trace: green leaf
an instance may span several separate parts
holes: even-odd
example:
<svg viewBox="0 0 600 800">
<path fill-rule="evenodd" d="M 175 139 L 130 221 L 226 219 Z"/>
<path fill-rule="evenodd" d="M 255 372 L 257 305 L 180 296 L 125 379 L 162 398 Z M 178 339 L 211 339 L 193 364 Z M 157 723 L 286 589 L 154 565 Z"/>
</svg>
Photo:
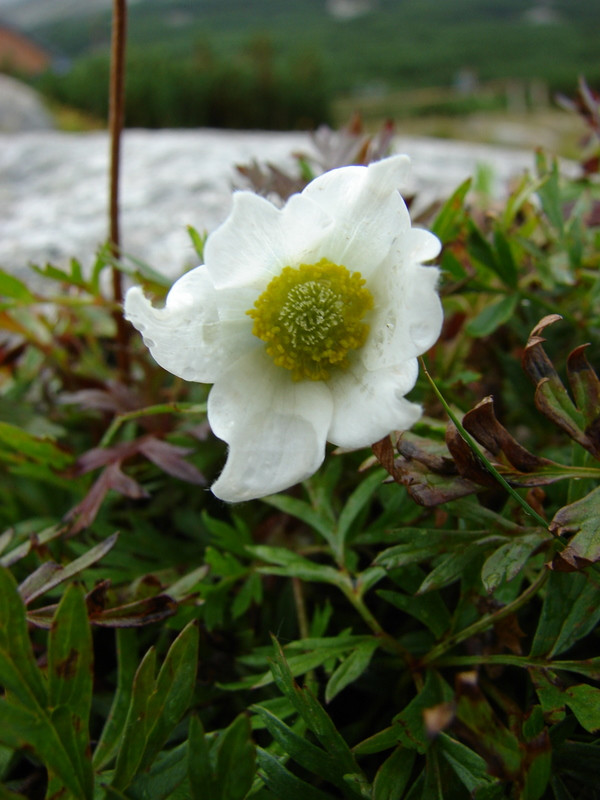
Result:
<svg viewBox="0 0 600 800">
<path fill-rule="evenodd" d="M 378 640 L 371 640 L 363 643 L 356 647 L 339 665 L 335 670 L 329 679 L 325 691 L 325 700 L 328 703 L 347 686 L 359 678 L 368 667 L 375 651 L 379 645 Z"/>
<path fill-rule="evenodd" d="M 256 770 L 256 749 L 251 737 L 251 726 L 249 717 L 242 712 L 219 736 L 215 746 L 217 755 L 216 764 L 216 771 L 217 797 L 221 800 L 243 800 L 252 785 Z"/>
<path fill-rule="evenodd" d="M 147 772 L 140 772 L 133 780 L 127 791 L 127 798 L 134 800 L 165 800 L 170 797 L 174 791 L 187 778 L 188 758 L 188 743 L 184 742 L 166 753 L 161 753 L 152 766 Z"/>
<path fill-rule="evenodd" d="M 263 502 L 267 503 L 281 511 L 297 518 L 304 522 L 311 528 L 320 533 L 323 537 L 330 545 L 335 553 L 336 547 L 335 532 L 332 526 L 331 521 L 328 517 L 313 508 L 307 503 L 301 500 L 282 494 L 278 494 L 262 498 Z"/>
<path fill-rule="evenodd" d="M 117 687 L 109 714 L 94 752 L 93 759 L 94 768 L 98 771 L 102 770 L 112 759 L 117 750 L 122 732 L 125 725 L 129 706 L 131 701 L 133 681 L 137 665 L 137 656 L 135 632 L 129 629 L 116 629 L 116 647 L 118 663 L 118 672 Z"/>
<path fill-rule="evenodd" d="M 274 640 L 275 654 L 271 667 L 276 684 L 282 693 L 287 697 L 298 712 L 308 727 L 315 735 L 322 745 L 340 764 L 345 774 L 360 774 L 360 771 L 347 744 L 336 728 L 333 722 L 314 696 L 308 689 L 301 689 L 294 681 L 280 645 Z"/>
<path fill-rule="evenodd" d="M 149 700 L 155 686 L 156 654 L 154 648 L 150 648 L 145 655 L 136 672 L 133 683 L 133 690 L 121 741 L 119 746 L 116 764 L 111 784 L 118 790 L 127 788 L 137 771 L 145 751 L 150 729 L 153 722 L 148 713 Z"/>
<path fill-rule="evenodd" d="M 89 720 L 92 700 L 93 670 L 92 640 L 84 593 L 80 586 L 72 584 L 67 589 L 57 609 L 49 636 L 48 653 L 48 702 L 50 707 L 56 709 L 52 716 L 53 723 L 68 753 L 86 798 L 93 795 L 93 778 L 91 764 L 88 754 L 89 746 Z"/>
<path fill-rule="evenodd" d="M 372 497 L 377 488 L 382 484 L 386 474 L 384 470 L 376 470 L 367 476 L 352 493 L 340 513 L 337 525 L 336 535 L 338 547 L 342 548 L 352 525 L 360 513 Z"/>
<path fill-rule="evenodd" d="M 343 578 L 340 572 L 333 567 L 316 563 L 292 551 L 283 548 L 260 545 L 246 547 L 247 551 L 256 558 L 271 564 L 281 565 L 277 567 L 259 567 L 258 571 L 265 574 L 271 574 L 299 578 L 306 581 L 322 582 L 339 585 Z"/>
<path fill-rule="evenodd" d="M 417 595 L 442 588 L 460 579 L 469 565 L 477 559 L 481 558 L 487 548 L 496 541 L 504 541 L 503 537 L 490 536 L 486 539 L 476 542 L 457 552 L 452 553 L 442 559 L 426 577 L 419 588 Z"/>
<path fill-rule="evenodd" d="M 11 298 L 21 304 L 27 304 L 35 302 L 36 298 L 31 292 L 29 288 L 20 280 L 14 276 L 0 269 L 0 297 Z"/>
<path fill-rule="evenodd" d="M 434 233 L 444 244 L 455 239 L 458 235 L 463 225 L 466 216 L 466 212 L 464 206 L 466 196 L 470 189 L 472 184 L 472 178 L 468 178 L 458 187 L 446 201 L 442 207 L 436 218 L 432 228 Z"/>
<path fill-rule="evenodd" d="M 257 748 L 257 757 L 259 774 L 265 784 L 273 793 L 277 799 L 282 798 L 286 800 L 331 800 L 331 796 L 322 792 L 299 778 L 286 769 L 278 759 L 261 748 Z"/>
<path fill-rule="evenodd" d="M 439 674 L 433 670 L 428 670 L 426 674 L 425 683 L 423 687 L 399 714 L 394 717 L 391 726 L 357 744 L 353 749 L 354 754 L 365 755 L 392 748 L 399 744 L 409 749 L 423 754 L 427 751 L 432 742 L 424 724 L 424 713 L 427 709 L 453 700 L 454 694 L 450 688 Z"/>
<path fill-rule="evenodd" d="M 189 706 L 195 688 L 197 668 L 199 632 L 195 623 L 191 622 L 181 632 L 174 641 L 169 650 L 161 668 L 152 694 L 149 698 L 147 708 L 151 726 L 148 731 L 148 736 L 144 754 L 140 768 L 147 768 L 165 743 L 182 716 Z"/>
<path fill-rule="evenodd" d="M 491 784 L 492 779 L 488 772 L 485 760 L 471 749 L 444 733 L 440 733 L 438 737 L 438 745 L 443 757 L 472 796 L 478 788 Z"/>
<path fill-rule="evenodd" d="M 430 593 L 419 596 L 415 596 L 394 591 L 384 590 L 378 590 L 376 594 L 399 609 L 419 620 L 439 639 L 445 635 L 451 626 L 451 616 L 444 602 L 438 593 Z"/>
<path fill-rule="evenodd" d="M 50 776 L 56 775 L 64 786 L 76 798 L 86 800 L 90 797 L 78 778 L 76 765 L 73 764 L 59 734 L 47 715 L 40 711 L 36 713 L 7 702 L 4 698 L 0 698 L 0 742 L 15 749 L 32 750 L 48 769 Z"/>
<path fill-rule="evenodd" d="M 558 536 L 568 533 L 575 533 L 564 550 L 558 553 L 554 563 L 559 566 L 574 569 L 581 569 L 590 564 L 600 560 L 600 527 L 598 523 L 600 512 L 600 486 L 581 499 L 562 508 L 557 512 L 549 526 L 550 530 Z"/>
<path fill-rule="evenodd" d="M 546 594 L 539 621 L 530 652 L 531 657 L 547 656 L 551 658 L 569 649 L 576 641 L 589 633 L 600 619 L 600 589 L 596 584 L 594 576 L 583 573 L 571 573 L 551 572 L 546 588 Z"/>
<path fill-rule="evenodd" d="M 193 715 L 190 720 L 189 731 L 188 774 L 191 792 L 191 800 L 205 800 L 209 798 L 219 800 L 214 772 L 211 760 L 210 746 L 199 718 Z"/>
<path fill-rule="evenodd" d="M 343 773 L 330 754 L 298 734 L 264 707 L 259 705 L 251 707 L 261 718 L 274 739 L 282 748 L 284 753 L 290 756 L 301 766 L 318 776 L 338 786 L 344 787 Z"/>
<path fill-rule="evenodd" d="M 14 425 L 0 421 L 0 444 L 16 455 L 17 460 L 30 459 L 57 470 L 65 469 L 73 460 L 72 456 L 59 448 L 52 440 L 35 436 Z"/>
<path fill-rule="evenodd" d="M 237 619 L 245 613 L 253 602 L 259 605 L 262 599 L 262 582 L 259 574 L 252 572 L 244 582 L 235 597 L 231 606 L 231 611 L 233 619 Z"/>
<path fill-rule="evenodd" d="M 564 234 L 564 219 L 562 202 L 560 190 L 558 164 L 557 159 L 553 160 L 551 169 L 549 172 L 546 164 L 541 161 L 541 157 L 538 157 L 538 169 L 541 173 L 545 173 L 545 181 L 538 187 L 537 194 L 541 201 L 543 209 L 551 223 L 560 234 Z"/>
<path fill-rule="evenodd" d="M 377 771 L 373 785 L 373 800 L 401 800 L 409 781 L 416 756 L 415 751 L 398 746 Z"/>
<path fill-rule="evenodd" d="M 520 299 L 518 294 L 514 293 L 503 297 L 498 301 L 487 306 L 473 319 L 469 321 L 465 327 L 466 332 L 470 335 L 478 338 L 490 335 L 499 327 L 508 321 L 513 316 Z"/>
<path fill-rule="evenodd" d="M 45 683 L 35 660 L 29 638 L 24 604 L 18 592 L 17 587 L 11 574 L 7 569 L 0 568 L 0 619 L 2 623 L 0 627 L 0 682 L 7 691 L 13 692 L 26 707 L 34 709 L 45 708 L 47 704 L 47 692 Z"/>
<path fill-rule="evenodd" d="M 504 544 L 492 553 L 484 562 L 481 575 L 484 586 L 490 595 L 504 581 L 510 581 L 519 573 L 526 563 L 528 558 L 539 545 L 548 539 L 544 531 L 540 531 L 515 538 Z"/>
<path fill-rule="evenodd" d="M 600 729 L 600 689 L 586 684 L 580 684 L 578 685 L 569 687 L 564 694 L 566 704 L 571 708 L 581 726 L 591 733 L 597 733 Z"/>
</svg>

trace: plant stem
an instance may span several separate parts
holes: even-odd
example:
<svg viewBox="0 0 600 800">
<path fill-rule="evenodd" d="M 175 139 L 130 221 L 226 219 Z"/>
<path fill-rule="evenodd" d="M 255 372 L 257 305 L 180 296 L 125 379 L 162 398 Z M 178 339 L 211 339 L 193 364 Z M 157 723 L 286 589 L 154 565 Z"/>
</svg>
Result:
<svg viewBox="0 0 600 800">
<path fill-rule="evenodd" d="M 423 665 L 435 662 L 438 658 L 461 642 L 485 630 L 506 617 L 511 615 L 532 598 L 540 589 L 548 578 L 550 573 L 549 569 L 544 569 L 533 583 L 520 595 L 512 602 L 495 612 L 484 616 L 471 625 L 442 641 L 429 652 L 422 660 Z"/>
<path fill-rule="evenodd" d="M 120 184 L 120 164 L 121 136 L 124 120 L 125 56 L 127 17 L 127 9 L 126 0 L 113 0 L 113 20 L 111 50 L 111 62 L 109 96 L 110 173 L 109 178 L 109 239 L 110 251 L 114 258 L 120 258 L 119 192 Z M 127 378 L 129 371 L 128 343 L 129 337 L 129 328 L 119 308 L 113 315 L 117 332 L 117 360 L 119 369 L 123 378 Z M 120 306 L 123 300 L 122 279 L 121 271 L 113 265 L 112 272 L 113 301 Z"/>
</svg>

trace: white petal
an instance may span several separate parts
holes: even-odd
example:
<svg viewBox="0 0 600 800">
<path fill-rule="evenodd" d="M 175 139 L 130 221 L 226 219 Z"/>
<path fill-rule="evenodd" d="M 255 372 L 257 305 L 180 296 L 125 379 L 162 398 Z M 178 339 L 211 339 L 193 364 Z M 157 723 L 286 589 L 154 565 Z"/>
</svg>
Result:
<svg viewBox="0 0 600 800">
<path fill-rule="evenodd" d="M 377 273 L 369 287 L 375 297 L 375 306 L 370 318 L 370 334 L 360 354 L 367 369 L 375 370 L 397 364 L 426 352 L 438 340 L 443 320 L 443 311 L 437 291 L 439 272 L 436 268 L 415 263 L 410 250 L 405 254 L 399 250 Z M 434 252 L 437 240 L 432 236 L 424 238 L 425 231 L 411 230 L 411 237 L 416 235 L 421 252 L 429 255 Z"/>
<path fill-rule="evenodd" d="M 234 295 L 216 292 L 205 267 L 201 266 L 187 273 L 175 283 L 168 294 L 164 308 L 154 308 L 138 286 L 128 290 L 125 300 L 125 316 L 140 332 L 154 359 L 166 370 L 186 380 L 211 383 L 244 353 L 260 344 L 251 334 L 252 322 L 245 312 L 254 302 L 238 292 Z"/>
<path fill-rule="evenodd" d="M 239 192 L 234 195 L 232 211 L 226 221 L 208 237 L 204 250 L 206 265 L 216 288 L 248 286 L 256 286 L 258 295 L 269 280 L 286 266 L 295 266 L 302 262 L 307 254 L 313 252 L 323 233 L 331 224 L 331 219 L 318 205 L 300 195 L 292 196 L 282 211 L 266 200 L 250 192 Z"/>
<path fill-rule="evenodd" d="M 326 439 L 332 412 L 331 394 L 325 384 L 311 381 L 293 382 L 288 371 L 275 366 L 261 347 L 238 362 L 216 382 L 209 395 L 208 420 L 214 433 L 229 444 L 228 458 L 223 472 L 211 488 L 216 496 L 228 502 L 239 502 L 281 491 L 310 476 L 318 469 L 324 458 Z"/>
<path fill-rule="evenodd" d="M 401 241 L 410 228 L 410 219 L 405 203 L 397 190 L 406 175 L 410 162 L 406 156 L 398 155 L 372 164 L 368 167 L 344 167 L 324 173 L 307 186 L 302 194 L 318 204 L 334 218 L 334 224 L 322 238 L 321 255 L 352 270 L 360 271 L 367 280 L 397 242 Z"/>
<path fill-rule="evenodd" d="M 413 388 L 417 378 L 418 368 L 416 359 L 411 359 L 399 366 L 373 372 L 363 371 L 358 367 L 336 375 L 328 384 L 333 396 L 334 408 L 332 423 L 327 437 L 330 442 L 343 448 L 357 448 L 369 446 L 394 430 L 404 430 L 410 428 L 421 416 L 421 407 L 405 399 L 404 395 Z"/>
</svg>

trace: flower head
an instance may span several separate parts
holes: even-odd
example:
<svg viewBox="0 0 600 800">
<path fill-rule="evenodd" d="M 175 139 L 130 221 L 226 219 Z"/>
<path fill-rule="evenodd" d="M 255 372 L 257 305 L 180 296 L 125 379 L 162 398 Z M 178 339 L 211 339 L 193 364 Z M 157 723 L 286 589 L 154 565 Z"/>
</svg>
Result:
<svg viewBox="0 0 600 800">
<path fill-rule="evenodd" d="M 208 401 L 208 419 L 214 433 L 229 444 L 228 462 L 211 490 L 221 499 L 235 503 L 280 491 L 314 474 L 324 459 L 326 441 L 344 448 L 367 447 L 393 430 L 409 428 L 420 416 L 420 407 L 404 398 L 417 379 L 417 357 L 434 344 L 441 329 L 442 312 L 437 290 L 438 269 L 422 264 L 439 254 L 439 240 L 426 230 L 411 228 L 410 216 L 397 188 L 409 167 L 408 157 L 398 155 L 366 166 L 343 167 L 323 174 L 279 209 L 251 192 L 235 193 L 230 217 L 206 240 L 205 264 L 185 274 L 172 286 L 163 309 L 154 308 L 137 286 L 127 292 L 124 314 L 141 333 L 155 360 L 167 370 L 187 380 L 213 384 Z"/>
</svg>

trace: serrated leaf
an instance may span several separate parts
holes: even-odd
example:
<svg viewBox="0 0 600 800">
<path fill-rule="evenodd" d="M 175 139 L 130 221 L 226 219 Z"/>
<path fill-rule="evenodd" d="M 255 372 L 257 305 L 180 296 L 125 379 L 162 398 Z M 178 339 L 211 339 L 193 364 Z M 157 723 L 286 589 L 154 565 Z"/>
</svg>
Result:
<svg viewBox="0 0 600 800">
<path fill-rule="evenodd" d="M 337 667 L 329 679 L 325 691 L 325 701 L 328 703 L 345 688 L 359 678 L 368 667 L 375 651 L 379 645 L 377 639 L 359 644 Z"/>
</svg>

